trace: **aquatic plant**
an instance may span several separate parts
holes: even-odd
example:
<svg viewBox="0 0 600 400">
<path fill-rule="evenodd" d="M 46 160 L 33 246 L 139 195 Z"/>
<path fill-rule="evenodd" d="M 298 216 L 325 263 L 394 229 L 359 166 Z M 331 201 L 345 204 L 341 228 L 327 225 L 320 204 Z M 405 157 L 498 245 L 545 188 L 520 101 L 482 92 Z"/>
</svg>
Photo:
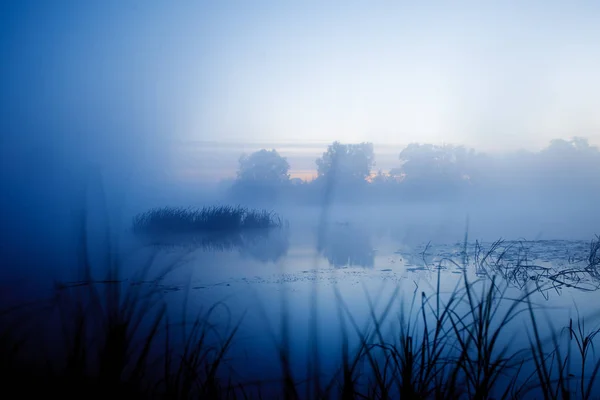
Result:
<svg viewBox="0 0 600 400">
<path fill-rule="evenodd" d="M 0 349 L 3 355 L 0 365 L 4 391 L 16 390 L 25 395 L 41 391 L 46 395 L 177 399 L 264 398 L 278 392 L 281 398 L 406 399 L 426 399 L 591 398 L 596 394 L 600 361 L 591 356 L 594 342 L 600 329 L 587 329 L 584 316 L 568 320 L 564 327 L 555 329 L 540 318 L 531 295 L 538 287 L 525 285 L 518 295 L 509 295 L 509 281 L 504 280 L 501 256 L 488 251 L 476 258 L 479 266 L 487 269 L 487 277 L 471 281 L 464 265 L 462 278 L 451 293 L 443 293 L 440 287 L 441 271 L 438 267 L 437 285 L 429 295 L 417 286 L 410 299 L 406 300 L 398 286 L 382 305 L 365 291 L 370 316 L 368 325 L 361 328 L 336 286 L 337 313 L 342 322 L 340 334 L 341 358 L 336 370 L 327 375 L 320 367 L 318 346 L 312 347 L 306 360 L 309 367 L 305 376 L 296 374 L 290 352 L 292 345 L 284 301 L 281 332 L 272 336 L 281 369 L 280 378 L 265 377 L 262 382 L 247 382 L 239 377 L 236 365 L 229 362 L 228 355 L 240 329 L 240 322 L 222 324 L 218 322 L 220 312 L 229 313 L 226 304 L 219 303 L 190 317 L 186 297 L 180 320 L 172 321 L 162 284 L 175 265 L 152 274 L 153 254 L 137 273 L 125 280 L 123 263 L 107 246 L 103 275 L 91 266 L 84 223 L 80 238 L 80 279 L 75 282 L 57 284 L 52 299 L 0 310 Z M 521 334 L 529 339 L 529 346 L 515 347 L 512 338 Z M 390 323 L 398 326 L 398 334 L 392 335 L 385 329 Z M 592 243 L 589 260 L 595 260 L 597 249 Z M 493 248 L 504 254 L 497 243 Z"/>
<path fill-rule="evenodd" d="M 5 392 L 19 393 L 24 397 L 38 394 L 63 396 L 69 398 L 81 397 L 102 398 L 113 396 L 138 399 L 147 398 L 216 398 L 222 384 L 218 375 L 225 366 L 225 356 L 239 327 L 239 323 L 225 326 L 215 323 L 213 318 L 219 311 L 229 313 L 225 304 L 217 303 L 206 310 L 201 309 L 194 312 L 195 317 L 190 320 L 186 297 L 179 321 L 170 320 L 165 299 L 164 280 L 177 266 L 179 258 L 153 274 L 157 252 L 152 252 L 139 269 L 130 276 L 124 278 L 122 261 L 106 241 L 101 263 L 93 268 L 87 238 L 86 218 L 82 214 L 79 238 L 79 279 L 72 282 L 56 282 L 53 296 L 17 307 L 0 305 L 0 374 Z"/>
<path fill-rule="evenodd" d="M 186 233 L 225 233 L 253 229 L 266 229 L 282 226 L 282 219 L 272 211 L 248 209 L 243 207 L 223 206 L 216 206 L 212 207 L 205 207 L 200 209 L 167 207 L 152 209 L 134 216 L 132 225 L 134 232 L 139 233 L 159 234 Z"/>
</svg>

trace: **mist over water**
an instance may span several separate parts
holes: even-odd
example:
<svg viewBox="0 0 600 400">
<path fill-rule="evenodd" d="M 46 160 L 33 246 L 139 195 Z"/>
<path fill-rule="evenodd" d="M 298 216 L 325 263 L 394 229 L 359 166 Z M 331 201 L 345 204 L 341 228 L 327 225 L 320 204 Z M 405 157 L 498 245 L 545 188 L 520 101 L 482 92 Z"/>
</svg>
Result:
<svg viewBox="0 0 600 400">
<path fill-rule="evenodd" d="M 530 289 L 538 316 L 562 324 L 581 313 L 592 326 L 597 320 L 600 213 L 600 123 L 596 113 L 598 50 L 589 38 L 598 37 L 597 6 L 564 10 L 556 4 L 546 7 L 482 7 L 460 15 L 444 9 L 430 12 L 418 5 L 384 12 L 350 7 L 341 14 L 331 6 L 292 7 L 262 3 L 254 8 L 202 4 L 165 6 L 155 3 L 144 5 L 34 4 L 0 6 L 0 159 L 0 304 L 2 308 L 36 299 L 52 299 L 64 289 L 108 284 L 158 289 L 173 321 L 183 311 L 190 317 L 218 303 L 214 318 L 229 327 L 242 320 L 230 355 L 247 381 L 282 374 L 275 341 L 287 339 L 295 377 L 314 367 L 307 356 L 318 342 L 323 371 L 333 372 L 339 365 L 344 334 L 368 325 L 392 300 L 395 318 L 415 301 L 437 294 L 447 299 L 473 282 L 507 288 L 507 297 L 517 298 Z M 525 334 L 515 339 L 504 335 L 500 341 L 517 347 L 530 346 Z M 396 318 L 380 327 L 391 337 L 399 337 Z M 135 227 L 143 212 L 150 216 L 151 233 Z M 361 342 L 356 334 L 347 340 L 354 346 Z M 514 326 L 529 326 L 525 315 Z M 555 29 L 547 23 L 562 15 Z M 435 318 L 429 307 L 424 318 Z"/>
</svg>

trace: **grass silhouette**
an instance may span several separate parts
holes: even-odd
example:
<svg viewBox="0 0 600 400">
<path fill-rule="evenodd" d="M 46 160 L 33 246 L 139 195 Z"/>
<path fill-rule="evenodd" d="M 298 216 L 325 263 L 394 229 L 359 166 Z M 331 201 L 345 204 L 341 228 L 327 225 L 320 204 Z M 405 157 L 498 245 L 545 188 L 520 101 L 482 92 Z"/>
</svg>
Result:
<svg viewBox="0 0 600 400">
<path fill-rule="evenodd" d="M 152 209 L 143 213 L 136 215 L 133 220 L 133 230 L 137 233 L 162 234 L 177 233 L 202 233 L 225 232 L 234 232 L 251 229 L 267 229 L 281 226 L 282 222 L 279 216 L 272 212 L 261 210 L 248 209 L 243 207 L 220 206 L 206 207 L 201 209 L 164 207 Z"/>
<path fill-rule="evenodd" d="M 130 279 L 124 279 L 122 262 L 107 247 L 104 276 L 95 276 L 89 256 L 85 220 L 82 216 L 80 243 L 82 279 L 74 284 L 56 284 L 53 298 L 0 310 L 0 349 L 2 353 L 0 374 L 5 392 L 18 391 L 23 397 L 41 393 L 48 396 L 105 398 L 109 396 L 146 399 L 210 399 L 271 398 L 275 391 L 279 398 L 352 399 L 484 399 L 541 398 L 548 399 L 593 398 L 598 393 L 596 385 L 600 362 L 592 356 L 594 340 L 600 329 L 586 329 L 584 317 L 568 320 L 562 329 L 546 329 L 538 317 L 532 295 L 538 287 L 524 288 L 517 297 L 509 297 L 509 283 L 498 273 L 471 282 L 465 270 L 460 281 L 451 293 L 443 293 L 440 287 L 441 275 L 438 267 L 437 285 L 431 295 L 415 289 L 410 301 L 405 301 L 399 287 L 386 299 L 382 310 L 378 312 L 375 302 L 366 291 L 370 324 L 361 328 L 338 289 L 334 287 L 338 316 L 342 322 L 340 336 L 341 360 L 333 374 L 325 375 L 319 366 L 319 354 L 308 354 L 310 366 L 305 377 L 294 375 L 291 355 L 290 327 L 285 324 L 279 335 L 273 335 L 282 377 L 274 380 L 267 377 L 259 384 L 239 380 L 228 355 L 240 329 L 241 320 L 226 326 L 216 322 L 218 312 L 227 312 L 227 304 L 218 303 L 189 319 L 187 296 L 180 319 L 173 321 L 161 284 L 173 269 L 172 265 L 152 275 L 155 257 L 151 256 Z M 241 209 L 218 208 L 199 212 L 153 211 L 137 220 L 139 229 L 210 228 L 217 219 L 232 227 L 265 227 L 274 225 L 272 214 L 246 214 Z M 526 334 L 529 346 L 513 349 L 511 337 Z M 589 274 L 596 270 L 598 246 L 591 245 Z M 399 333 L 391 336 L 383 326 L 395 320 Z M 481 265 L 491 258 L 489 254 L 476 256 Z M 528 328 L 518 323 L 528 321 Z M 268 392 L 262 384 L 270 384 Z"/>
</svg>

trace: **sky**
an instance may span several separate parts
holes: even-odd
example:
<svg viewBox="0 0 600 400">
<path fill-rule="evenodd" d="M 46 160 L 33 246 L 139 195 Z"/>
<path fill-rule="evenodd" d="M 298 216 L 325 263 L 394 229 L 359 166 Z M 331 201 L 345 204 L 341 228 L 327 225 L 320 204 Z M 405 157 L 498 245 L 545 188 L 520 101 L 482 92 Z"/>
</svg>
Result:
<svg viewBox="0 0 600 400">
<path fill-rule="evenodd" d="M 0 82 L 3 88 L 0 95 L 4 169 L 18 160 L 43 154 L 39 161 L 54 165 L 55 160 L 109 164 L 117 171 L 124 165 L 135 165 L 147 172 L 181 157 L 173 143 L 216 142 L 220 143 L 321 144 L 324 150 L 326 143 L 372 141 L 378 149 L 418 142 L 463 144 L 484 151 L 506 151 L 520 148 L 539 149 L 556 137 L 586 136 L 592 144 L 600 144 L 600 31 L 600 4 L 596 1 L 392 1 L 386 2 L 326 1 L 181 1 L 108 1 L 98 2 L 59 1 L 51 2 L 3 2 L 0 9 Z"/>
</svg>

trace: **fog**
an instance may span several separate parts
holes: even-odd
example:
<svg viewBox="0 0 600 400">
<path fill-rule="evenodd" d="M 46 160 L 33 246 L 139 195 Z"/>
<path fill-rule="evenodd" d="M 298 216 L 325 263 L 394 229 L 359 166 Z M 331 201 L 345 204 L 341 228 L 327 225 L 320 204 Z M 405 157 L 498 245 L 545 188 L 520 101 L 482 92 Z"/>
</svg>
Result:
<svg viewBox="0 0 600 400">
<path fill-rule="evenodd" d="M 494 360 L 497 350 L 462 342 L 468 335 L 523 347 L 532 373 L 532 322 L 550 309 L 553 321 L 569 323 L 570 347 L 580 314 L 595 312 L 594 294 L 600 287 L 600 98 L 600 7 L 594 2 L 533 1 L 529 2 L 426 4 L 400 1 L 379 6 L 348 2 L 165 2 L 159 1 L 43 2 L 27 0 L 0 4 L 0 354 L 0 375 L 21 389 L 59 387 L 65 363 L 64 384 L 76 391 L 85 376 L 108 392 L 131 378 L 130 369 L 152 381 L 156 367 L 142 356 L 133 369 L 134 338 L 144 339 L 160 357 L 180 360 L 168 329 L 183 316 L 183 341 L 204 343 L 186 335 L 186 321 L 194 320 L 219 337 L 239 318 L 238 335 L 228 349 L 235 374 L 221 368 L 208 384 L 276 378 L 293 370 L 295 390 L 316 377 L 315 393 L 319 392 L 319 357 L 325 372 L 346 370 L 348 343 L 385 349 L 417 361 L 409 347 L 431 350 L 428 336 L 419 342 L 419 323 L 444 329 L 442 368 L 423 383 L 429 395 L 446 386 L 444 371 L 460 344 L 470 348 L 458 355 L 459 392 L 474 393 L 468 370 L 505 373 Z M 384 343 L 375 314 L 394 303 L 393 315 L 413 306 L 410 297 L 423 307 L 415 315 L 420 319 L 401 345 Z M 500 335 L 476 332 L 477 326 L 494 326 L 480 310 L 516 302 L 522 312 L 529 303 L 525 291 L 537 304 Z M 223 364 L 210 361 L 216 347 L 206 346 L 207 364 L 181 374 L 196 377 L 189 387 L 207 387 L 198 376 Z M 368 342 L 361 335 L 361 322 L 374 323 L 381 342 Z M 545 379 L 536 389 L 580 375 L 567 369 L 566 379 Z M 175 381 L 161 369 L 153 388 Z M 386 321 L 385 330 L 397 341 L 398 321 Z M 440 298 L 463 298 L 447 305 L 439 321 Z M 413 374 L 421 374 L 441 360 L 427 360 Z M 475 306 L 471 290 L 490 290 Z M 5 363 L 6 349 L 27 351 Z M 492 389 L 476 387 L 482 397 L 497 398 Z M 363 376 L 374 376 L 374 363 L 363 362 L 367 370 Z M 35 343 L 21 346 L 26 328 Z M 569 364 L 581 366 L 581 357 L 576 350 Z M 32 365 L 43 365 L 39 376 L 31 376 Z M 56 375 L 43 375 L 55 361 Z M 496 375 L 481 380 L 505 384 Z M 581 371 L 581 392 L 587 375 Z M 217 398 L 196 392 L 198 398 Z"/>
<path fill-rule="evenodd" d="M 361 51 L 385 65 L 400 65 L 398 56 L 386 56 L 384 49 L 358 41 L 354 52 L 349 45 L 357 36 L 347 28 L 363 13 L 356 7 L 337 17 L 340 24 L 324 24 L 333 9 L 308 7 L 299 14 L 329 41 L 309 52 L 314 36 L 302 40 L 297 34 L 304 25 L 293 17 L 302 10 L 270 7 L 265 3 L 255 11 L 242 7 L 232 10 L 205 4 L 167 8 L 154 4 L 141 8 L 110 3 L 102 6 L 57 4 L 38 6 L 25 2 L 21 5 L 3 5 L 1 52 L 6 55 L 0 68 L 2 215 L 3 251 L 61 236 L 56 233 L 68 228 L 72 209 L 83 206 L 82 187 L 101 185 L 112 213 L 126 215 L 159 205 L 198 206 L 220 202 L 262 205 L 251 195 L 228 196 L 226 182 L 218 186 L 215 181 L 233 177 L 239 165 L 199 154 L 190 174 L 199 178 L 181 181 L 181 149 L 194 140 L 241 142 L 280 141 L 302 145 L 304 140 L 348 143 L 375 142 L 376 163 L 379 143 L 454 143 L 475 149 L 477 157 L 467 157 L 462 171 L 478 189 L 464 193 L 447 182 L 434 182 L 430 166 L 416 167 L 430 183 L 407 191 L 408 181 L 395 186 L 381 181 L 374 190 L 339 189 L 335 201 L 360 203 L 360 210 L 347 213 L 368 215 L 367 220 L 387 219 L 389 215 L 410 215 L 412 220 L 430 221 L 434 230 L 442 214 L 453 225 L 469 216 L 474 230 L 480 222 L 490 234 L 533 237 L 586 237 L 594 230 L 598 179 L 597 124 L 586 112 L 594 101 L 580 90 L 582 77 L 595 63 L 593 50 L 572 69 L 562 66 L 549 82 L 560 94 L 563 110 L 581 110 L 571 127 L 558 120 L 550 127 L 548 113 L 538 119 L 538 134 L 518 122 L 497 89 L 512 76 L 511 98 L 519 94 L 542 101 L 523 80 L 545 56 L 555 58 L 549 41 L 540 41 L 524 22 L 513 20 L 513 27 L 527 38 L 514 53 L 496 53 L 503 66 L 527 49 L 537 46 L 523 70 L 503 76 L 501 66 L 489 73 L 490 98 L 464 97 L 465 91 L 452 92 L 461 106 L 458 120 L 447 119 L 431 86 L 443 76 L 469 88 L 474 84 L 456 70 L 477 54 L 478 41 L 459 46 L 455 41 L 440 41 L 444 34 L 438 29 L 422 30 L 420 41 L 400 44 L 413 58 L 397 70 L 352 62 Z M 390 93 L 380 83 L 348 85 L 361 72 L 364 76 L 405 77 L 422 86 L 417 110 L 403 100 L 396 103 L 404 114 L 429 115 L 420 122 L 405 116 L 406 123 L 389 117 Z M 508 6 L 495 11 L 486 7 L 458 19 L 442 18 L 442 11 L 431 14 L 418 7 L 405 10 L 418 21 L 443 21 L 443 26 L 462 38 L 461 22 L 499 18 L 507 20 L 520 10 Z M 328 201 L 316 184 L 292 195 L 295 199 L 266 204 L 291 219 L 290 205 L 317 207 Z M 375 21 L 392 22 L 373 10 L 363 28 L 371 42 L 392 43 L 399 34 L 416 35 L 415 24 L 399 25 L 398 31 L 378 30 Z M 585 12 L 574 10 L 554 34 L 541 16 L 530 19 L 553 38 L 575 23 L 593 30 Z M 445 49 L 465 57 L 442 75 L 433 74 L 434 52 Z M 480 22 L 469 27 L 495 43 L 502 37 L 516 45 L 519 41 L 513 33 L 484 28 Z M 573 149 L 569 143 L 550 146 L 550 139 L 566 139 L 581 134 L 590 140 L 590 147 Z M 348 104 L 332 93 L 346 93 L 352 89 L 355 100 L 362 94 L 370 101 Z M 310 86 L 314 93 L 290 97 L 311 75 L 315 76 Z M 292 58 L 277 37 L 288 38 L 289 48 L 305 49 Z M 411 66 L 430 66 L 426 75 L 410 75 Z M 296 123 L 303 113 L 308 121 L 304 135 Z M 556 5 L 543 9 L 548 17 L 560 11 Z M 485 110 L 466 107 L 478 98 Z M 307 69 L 303 74 L 291 66 L 294 60 Z M 366 113 L 371 113 L 372 134 L 368 134 Z M 304 162 L 301 168 L 317 170 L 317 165 Z M 94 211 L 95 195 L 85 207 Z M 470 65 L 480 72 L 486 69 L 475 62 Z M 395 83 L 410 93 L 417 89 Z M 233 161 L 241 155 L 232 152 L 227 159 Z M 535 7 L 521 10 L 532 16 Z M 334 55 L 327 52 L 328 47 L 339 49 Z M 335 27 L 341 34 L 327 36 Z M 372 165 L 369 172 L 377 173 L 378 165 Z M 569 46 L 568 55 L 580 51 Z M 308 97 L 320 103 L 310 106 Z M 305 114 L 296 106 L 306 105 Z M 297 167 L 289 156 L 292 171 Z M 260 21 L 272 21 L 260 28 Z M 364 133 L 350 126 L 354 122 Z"/>
<path fill-rule="evenodd" d="M 253 162 L 230 167 L 244 170 L 235 179 L 225 179 L 217 184 L 211 181 L 178 179 L 177 172 L 168 162 L 172 149 L 167 146 L 146 146 L 147 152 L 139 151 L 145 140 L 158 140 L 149 136 L 135 144 L 117 136 L 105 135 L 103 145 L 91 146 L 89 137 L 41 136 L 33 133 L 4 140 L 3 150 L 2 247 L 4 258 L 18 265 L 37 264 L 36 271 L 50 256 L 56 263 L 72 261 L 82 216 L 86 214 L 88 228 L 99 235 L 107 227 L 117 236 L 129 228 L 134 215 L 157 207 L 199 207 L 215 205 L 240 205 L 273 210 L 293 227 L 312 237 L 311 229 L 323 224 L 351 224 L 369 232 L 389 232 L 407 244 L 457 242 L 467 233 L 473 239 L 492 241 L 498 238 L 536 240 L 588 240 L 596 235 L 600 220 L 597 205 L 600 198 L 600 152 L 583 139 L 557 140 L 538 152 L 519 152 L 489 155 L 450 146 L 412 145 L 413 155 L 406 152 L 398 156 L 398 168 L 377 172 L 364 158 L 349 158 L 342 152 L 336 159 L 338 164 L 311 181 L 289 181 L 288 172 L 293 159 L 286 159 L 273 152 L 274 158 L 260 159 L 260 151 Z M 271 174 L 280 162 L 284 163 L 281 174 Z M 41 268 L 47 272 L 53 268 L 49 263 Z M 14 268 L 22 274 L 27 269 Z"/>
</svg>

